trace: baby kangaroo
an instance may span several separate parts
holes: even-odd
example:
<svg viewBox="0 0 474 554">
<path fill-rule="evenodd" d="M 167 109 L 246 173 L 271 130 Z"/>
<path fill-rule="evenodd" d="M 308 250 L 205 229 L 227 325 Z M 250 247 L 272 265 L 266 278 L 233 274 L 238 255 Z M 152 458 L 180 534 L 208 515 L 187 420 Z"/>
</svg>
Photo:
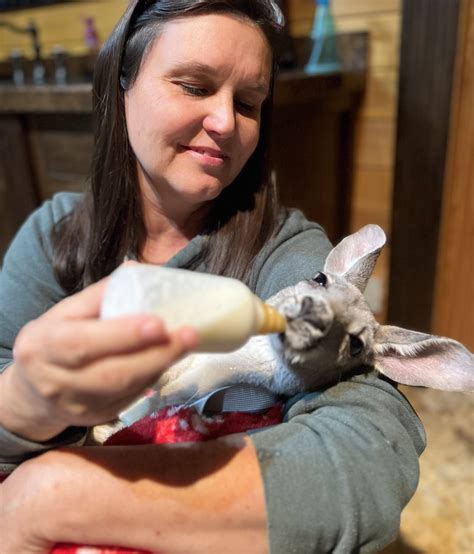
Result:
<svg viewBox="0 0 474 554">
<path fill-rule="evenodd" d="M 267 301 L 278 309 L 287 318 L 287 328 L 284 334 L 253 337 L 241 348 L 229 354 L 194 354 L 188 356 L 165 372 L 156 384 L 157 394 L 153 397 L 140 400 L 120 416 L 129 423 L 165 405 L 181 404 L 200 398 L 221 387 L 238 383 L 248 383 L 264 387 L 274 393 L 289 396 L 304 391 L 311 391 L 338 381 L 351 372 L 375 370 L 399 383 L 456 391 L 474 390 L 474 356 L 460 343 L 451 339 L 380 324 L 375 319 L 363 295 L 364 291 L 377 259 L 386 241 L 384 231 L 376 225 L 368 225 L 343 240 L 330 252 L 322 272 L 317 273 L 313 278 L 282 290 Z"/>
</svg>

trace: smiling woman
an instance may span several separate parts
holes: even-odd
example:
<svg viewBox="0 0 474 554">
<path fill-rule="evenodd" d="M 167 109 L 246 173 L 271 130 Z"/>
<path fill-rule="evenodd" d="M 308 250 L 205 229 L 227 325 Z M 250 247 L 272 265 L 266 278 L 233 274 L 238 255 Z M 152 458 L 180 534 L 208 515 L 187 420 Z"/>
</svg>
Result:
<svg viewBox="0 0 474 554">
<path fill-rule="evenodd" d="M 272 62 L 271 50 L 265 36 L 255 24 L 238 18 L 217 14 L 178 19 L 166 25 L 143 60 L 138 76 L 125 93 L 125 112 L 130 144 L 137 161 L 137 174 L 142 200 L 142 208 L 147 226 L 147 236 L 140 249 L 142 259 L 165 262 L 163 245 L 169 241 L 160 234 L 164 223 L 155 214 L 164 212 L 189 236 L 200 230 L 208 216 L 211 202 L 234 181 L 255 150 L 259 139 L 261 106 L 269 94 Z M 174 254 L 168 250 L 165 257 Z"/>
<path fill-rule="evenodd" d="M 189 268 L 195 268 L 203 261 L 213 272 L 249 281 L 251 262 L 278 225 L 275 185 L 270 178 L 268 150 L 272 91 L 277 62 L 274 54 L 284 19 L 278 5 L 271 0 L 210 0 L 140 1 L 132 3 L 101 51 L 94 76 L 94 108 L 99 124 L 96 136 L 97 146 L 91 169 L 91 190 L 76 211 L 86 213 L 94 225 L 88 229 L 72 216 L 62 227 L 55 240 L 55 267 L 62 284 L 72 292 L 110 273 L 125 256 L 131 253 L 140 259 L 158 262 L 166 261 L 198 232 L 206 232 L 206 239 L 200 254 L 190 261 Z M 162 208 L 157 197 L 157 180 L 161 181 L 160 194 L 181 221 L 160 219 L 170 233 L 164 233 L 156 215 Z M 89 257 L 78 259 L 78 236 L 88 243 Z M 219 152 L 218 156 L 201 155 L 204 147 Z M 136 172 L 142 195 L 137 195 Z M 167 248 L 155 258 L 160 245 Z M 164 175 L 156 176 L 169 163 Z M 199 167 L 200 178 L 194 182 Z M 186 193 L 181 200 L 176 193 Z M 91 196 L 95 196 L 92 213 Z"/>
</svg>

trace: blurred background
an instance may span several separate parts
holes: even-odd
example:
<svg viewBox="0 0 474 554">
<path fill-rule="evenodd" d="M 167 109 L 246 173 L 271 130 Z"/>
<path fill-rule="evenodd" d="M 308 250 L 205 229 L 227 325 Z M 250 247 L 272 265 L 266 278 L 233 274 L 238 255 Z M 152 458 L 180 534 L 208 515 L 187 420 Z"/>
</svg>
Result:
<svg viewBox="0 0 474 554">
<path fill-rule="evenodd" d="M 389 240 L 368 287 L 367 297 L 380 322 L 387 322 L 456 338 L 474 351 L 474 4 L 473 0 L 281 0 L 287 21 L 287 34 L 282 44 L 282 63 L 276 84 L 273 145 L 277 182 L 282 202 L 298 207 L 324 226 L 333 242 L 367 223 L 377 223 L 386 231 Z M 0 0 L 0 259 L 21 222 L 40 203 L 59 190 L 81 190 L 87 177 L 92 144 L 91 81 L 96 54 L 127 5 L 127 0 Z M 423 456 L 420 488 L 403 515 L 401 537 L 386 553 L 474 553 L 474 403 L 469 395 L 402 388 L 427 426 L 428 448 Z"/>
</svg>

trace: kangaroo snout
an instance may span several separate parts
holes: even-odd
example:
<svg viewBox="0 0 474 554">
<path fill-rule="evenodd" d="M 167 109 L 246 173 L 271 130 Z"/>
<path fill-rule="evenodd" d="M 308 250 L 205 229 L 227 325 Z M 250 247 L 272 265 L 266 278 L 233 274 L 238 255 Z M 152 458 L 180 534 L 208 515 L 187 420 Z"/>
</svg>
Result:
<svg viewBox="0 0 474 554">
<path fill-rule="evenodd" d="M 289 347 L 293 350 L 307 350 L 314 347 L 318 341 L 322 339 L 329 331 L 334 321 L 334 313 L 329 304 L 324 298 L 317 298 L 308 295 L 304 295 L 287 299 L 280 308 L 288 322 L 287 330 L 280 338 L 283 342 L 285 347 Z"/>
<path fill-rule="evenodd" d="M 315 298 L 311 296 L 302 296 L 304 297 L 292 299 L 294 300 L 283 307 L 283 312 L 289 323 L 299 320 L 305 321 L 311 324 L 325 334 L 332 325 L 334 317 L 334 313 L 329 303 L 323 298 Z"/>
<path fill-rule="evenodd" d="M 320 330 L 323 335 L 327 333 L 331 327 L 334 319 L 334 313 L 329 303 L 323 298 L 318 298 L 316 299 L 310 296 L 306 296 L 301 299 L 299 316 L 297 317 L 303 320 Z"/>
</svg>

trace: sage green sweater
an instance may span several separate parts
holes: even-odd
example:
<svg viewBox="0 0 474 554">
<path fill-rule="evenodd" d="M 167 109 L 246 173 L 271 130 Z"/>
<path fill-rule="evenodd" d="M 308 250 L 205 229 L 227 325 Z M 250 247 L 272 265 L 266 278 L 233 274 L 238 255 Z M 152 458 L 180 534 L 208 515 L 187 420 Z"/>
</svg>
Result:
<svg viewBox="0 0 474 554">
<path fill-rule="evenodd" d="M 390 384 L 373 374 L 355 377 L 320 392 L 299 395 L 287 402 L 285 421 L 280 425 L 250 433 L 258 455 L 265 489 L 271 554 L 290 554 L 370 552 L 378 551 L 398 536 L 400 512 L 416 490 L 419 474 L 418 457 L 425 447 L 425 436 L 420 421 L 404 397 Z M 17 235 L 6 255 L 0 277 L 0 372 L 11 363 L 13 343 L 18 332 L 27 322 L 39 316 L 65 296 L 52 271 L 50 236 L 52 225 L 70 211 L 81 197 L 77 194 L 60 193 L 29 217 Z M 250 286 L 262 298 L 267 298 L 286 286 L 312 276 L 323 267 L 324 260 L 331 247 L 321 227 L 306 220 L 299 211 L 291 211 L 276 237 L 267 243 L 255 260 Z M 81 444 L 86 429 L 71 428 L 47 443 L 36 443 L 15 435 L 0 427 L 0 471 L 10 471 L 25 459 L 49 449 L 68 444 Z M 166 265 L 183 268 L 202 248 L 203 237 L 197 236 Z"/>
</svg>

